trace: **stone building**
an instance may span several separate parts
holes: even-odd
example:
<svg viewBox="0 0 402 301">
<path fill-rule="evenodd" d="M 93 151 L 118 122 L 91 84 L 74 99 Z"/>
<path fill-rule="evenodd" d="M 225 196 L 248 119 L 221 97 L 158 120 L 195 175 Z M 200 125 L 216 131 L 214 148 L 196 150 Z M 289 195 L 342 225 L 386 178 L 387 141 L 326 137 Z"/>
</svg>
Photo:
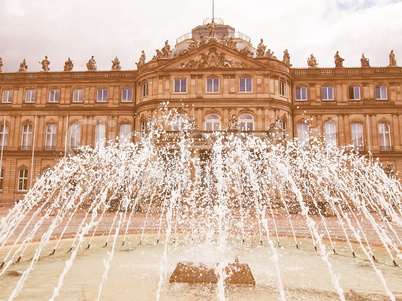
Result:
<svg viewBox="0 0 402 301">
<path fill-rule="evenodd" d="M 97 70 L 94 56 L 89 60 L 86 71 L 73 70 L 73 63 L 69 57 L 63 71 L 49 71 L 47 56 L 42 62 L 43 72 L 28 72 L 25 60 L 21 63 L 19 71 L 14 73 L 0 73 L 0 134 L 1 156 L 0 203 L 11 203 L 21 199 L 37 178 L 61 158 L 81 145 L 95 146 L 101 139 L 113 139 L 119 136 L 121 140 L 129 140 L 133 131 L 145 131 L 150 122 L 159 116 L 161 102 L 169 103 L 167 107 L 177 109 L 177 113 L 173 118 L 177 122 L 168 130 L 177 131 L 186 120 L 193 119 L 200 131 L 226 130 L 236 125 L 240 131 L 265 137 L 273 125 L 279 126 L 281 134 L 288 139 L 298 138 L 301 145 L 307 145 L 312 136 L 322 137 L 325 144 L 334 144 L 358 151 L 363 155 L 371 154 L 374 158 L 378 157 L 387 173 L 393 174 L 402 170 L 402 68 L 397 66 L 394 54 L 390 52 L 390 65 L 385 67 L 371 67 L 367 58 L 362 55 L 361 67 L 347 68 L 342 65 L 343 59 L 336 52 L 334 68 L 320 68 L 313 54 L 308 59 L 306 68 L 292 68 L 289 53 L 286 49 L 279 59 L 264 44 L 263 39 L 254 49 L 249 38 L 216 18 L 208 21 L 178 39 L 172 50 L 167 40 L 161 50 L 157 50 L 153 58 L 147 61 L 143 51 L 137 65 L 137 70 L 122 70 L 118 58 L 114 58 L 111 71 Z"/>
</svg>

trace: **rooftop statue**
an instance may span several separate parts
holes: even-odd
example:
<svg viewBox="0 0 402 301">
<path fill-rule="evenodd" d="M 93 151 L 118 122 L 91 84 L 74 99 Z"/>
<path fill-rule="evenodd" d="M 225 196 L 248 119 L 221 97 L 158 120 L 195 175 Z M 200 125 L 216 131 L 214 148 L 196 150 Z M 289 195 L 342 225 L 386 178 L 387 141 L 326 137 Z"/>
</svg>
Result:
<svg viewBox="0 0 402 301">
<path fill-rule="evenodd" d="M 0 72 L 2 72 L 2 67 L 3 65 L 2 58 L 0 58 Z"/>
<path fill-rule="evenodd" d="M 263 43 L 263 39 L 261 38 L 259 45 L 258 43 L 257 51 L 256 53 L 257 57 L 263 57 L 265 54 L 266 47 Z"/>
<path fill-rule="evenodd" d="M 310 68 L 316 68 L 318 64 L 316 59 L 312 53 L 308 59 L 307 58 L 307 63 Z"/>
<path fill-rule="evenodd" d="M 207 23 L 209 24 L 206 26 L 207 31 L 208 29 L 209 35 L 210 40 L 216 41 L 217 39 L 215 29 L 216 26 L 214 20 L 212 19 L 211 23 Z"/>
<path fill-rule="evenodd" d="M 395 60 L 395 55 L 393 51 L 392 49 L 389 55 L 389 67 L 396 67 L 397 65 L 396 58 Z"/>
<path fill-rule="evenodd" d="M 361 59 L 361 67 L 370 67 L 369 60 L 369 59 L 365 57 L 364 53 L 363 52 Z"/>
<path fill-rule="evenodd" d="M 163 47 L 161 51 L 162 51 L 162 57 L 167 58 L 169 58 L 171 53 L 170 49 L 170 45 L 168 44 L 168 40 L 165 41 L 165 46 Z"/>
<path fill-rule="evenodd" d="M 265 56 L 270 58 L 274 58 L 273 54 L 275 53 L 270 51 L 272 50 L 270 49 L 269 48 L 265 54 Z"/>
<path fill-rule="evenodd" d="M 283 57 L 283 63 L 284 63 L 289 66 L 291 66 L 290 61 L 290 57 L 289 53 L 287 49 L 285 49 Z"/>
<path fill-rule="evenodd" d="M 343 63 L 344 59 L 340 57 L 339 52 L 340 51 L 337 51 L 334 57 L 335 61 L 335 67 L 343 67 Z"/>
<path fill-rule="evenodd" d="M 72 71 L 74 66 L 74 65 L 71 59 L 70 58 L 69 56 L 68 59 L 65 63 L 64 67 L 64 71 Z"/>
<path fill-rule="evenodd" d="M 145 64 L 146 56 L 144 50 L 142 50 L 141 55 L 139 59 L 139 62 L 135 64 L 137 64 L 137 68 L 141 68 L 140 67 Z"/>
<path fill-rule="evenodd" d="M 117 59 L 117 55 L 116 57 L 113 61 L 112 59 L 112 66 L 111 70 L 114 71 L 120 71 L 121 69 L 120 62 L 118 58 Z"/>
<path fill-rule="evenodd" d="M 93 55 L 86 65 L 89 72 L 90 71 L 96 71 L 97 69 L 96 64 L 96 60 L 95 62 L 94 57 Z"/>
<path fill-rule="evenodd" d="M 42 69 L 46 72 L 47 72 L 51 69 L 49 67 L 50 61 L 49 61 L 47 56 L 45 56 L 45 59 L 38 63 L 42 64 Z"/>
<path fill-rule="evenodd" d="M 22 63 L 20 63 L 19 73 L 20 72 L 26 72 L 28 68 L 27 63 L 26 65 L 26 60 L 24 59 Z"/>
<path fill-rule="evenodd" d="M 200 33 L 200 38 L 199 47 L 207 43 L 207 41 L 202 33 Z"/>
</svg>

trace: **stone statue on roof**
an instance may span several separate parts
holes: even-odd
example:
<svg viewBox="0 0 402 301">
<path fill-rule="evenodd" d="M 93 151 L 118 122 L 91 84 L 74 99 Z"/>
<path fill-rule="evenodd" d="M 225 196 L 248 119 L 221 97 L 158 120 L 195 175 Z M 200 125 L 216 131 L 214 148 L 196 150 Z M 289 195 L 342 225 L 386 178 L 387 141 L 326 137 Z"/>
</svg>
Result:
<svg viewBox="0 0 402 301">
<path fill-rule="evenodd" d="M 318 64 L 316 59 L 312 53 L 308 59 L 307 58 L 307 63 L 310 68 L 316 68 Z"/>
<path fill-rule="evenodd" d="M 96 64 L 96 60 L 95 62 L 94 57 L 93 55 L 86 65 L 87 66 L 87 70 L 90 71 L 96 71 L 97 69 Z"/>
<path fill-rule="evenodd" d="M 116 57 L 113 61 L 112 59 L 112 66 L 111 70 L 114 71 L 120 71 L 121 69 L 120 62 L 118 58 L 117 59 L 117 55 Z"/>
<path fill-rule="evenodd" d="M 142 50 L 141 55 L 139 59 L 139 62 L 135 64 L 137 64 L 137 68 L 139 68 L 143 65 L 145 64 L 146 58 L 145 52 L 146 51 Z"/>
<path fill-rule="evenodd" d="M 396 67 L 397 65 L 397 64 L 394 52 L 393 51 L 392 49 L 389 55 L 389 67 Z"/>
<path fill-rule="evenodd" d="M 48 56 L 45 56 L 45 59 L 40 62 L 38 62 L 42 65 L 42 69 L 46 72 L 47 72 L 51 69 L 49 67 L 50 61 L 48 60 Z"/>
<path fill-rule="evenodd" d="M 363 52 L 361 59 L 361 67 L 370 67 L 369 60 L 369 59 L 365 57 L 364 53 Z"/>
<path fill-rule="evenodd" d="M 22 63 L 20 63 L 19 73 L 20 72 L 26 72 L 28 68 L 27 63 L 26 65 L 26 61 L 24 58 Z"/>
<path fill-rule="evenodd" d="M 343 67 L 343 63 L 344 59 L 340 57 L 339 52 L 340 51 L 337 51 L 334 57 L 335 61 L 335 67 Z"/>
<path fill-rule="evenodd" d="M 71 59 L 70 58 L 69 56 L 68 59 L 65 63 L 64 67 L 64 71 L 72 71 L 74 66 L 74 65 Z"/>
<path fill-rule="evenodd" d="M 262 37 L 259 44 L 258 43 L 257 51 L 256 53 L 257 57 L 263 57 L 265 54 L 266 47 L 263 42 L 263 41 Z"/>
<path fill-rule="evenodd" d="M 285 49 L 283 57 L 283 63 L 284 63 L 289 66 L 291 66 L 290 61 L 290 57 L 289 53 L 287 49 Z"/>
<path fill-rule="evenodd" d="M 171 53 L 170 49 L 170 45 L 168 44 L 168 40 L 165 41 L 165 46 L 163 47 L 161 51 L 162 51 L 162 55 L 165 59 L 166 58 L 170 57 L 170 53 Z"/>
<path fill-rule="evenodd" d="M 216 41 L 217 39 L 215 29 L 216 26 L 214 20 L 212 19 L 211 23 L 207 23 L 209 24 L 206 27 L 206 31 L 207 29 L 209 33 L 209 37 L 211 41 L 212 40 Z"/>
</svg>

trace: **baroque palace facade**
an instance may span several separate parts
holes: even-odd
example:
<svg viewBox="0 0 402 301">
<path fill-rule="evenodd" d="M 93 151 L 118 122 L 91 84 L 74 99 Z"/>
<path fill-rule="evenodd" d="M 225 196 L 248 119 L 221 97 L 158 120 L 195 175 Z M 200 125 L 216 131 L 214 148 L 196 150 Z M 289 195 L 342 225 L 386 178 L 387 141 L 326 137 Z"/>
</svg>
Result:
<svg viewBox="0 0 402 301">
<path fill-rule="evenodd" d="M 177 40 L 175 47 L 171 50 L 168 40 L 150 61 L 146 61 L 144 51 L 137 64 L 137 70 L 121 70 L 118 59 L 114 59 L 111 71 L 98 71 L 94 57 L 89 60 L 86 71 L 73 71 L 73 62 L 68 58 L 63 71 L 49 71 L 47 56 L 42 62 L 43 72 L 28 72 L 25 60 L 21 63 L 19 71 L 14 73 L 0 73 L 0 137 L 1 153 L 0 204 L 11 203 L 20 200 L 38 177 L 61 158 L 81 145 L 95 146 L 101 139 L 113 139 L 119 136 L 121 141 L 131 139 L 131 133 L 145 130 L 150 121 L 160 116 L 160 103 L 168 103 L 168 107 L 177 109 L 177 114 L 173 118 L 177 122 L 168 130 L 177 131 L 189 117 L 201 132 L 206 131 L 233 129 L 260 136 L 267 136 L 275 124 L 286 139 L 298 138 L 301 145 L 306 145 L 313 136 L 322 137 L 325 144 L 334 144 L 358 151 L 363 155 L 372 154 L 373 158 L 379 158 L 385 171 L 391 174 L 402 170 L 402 68 L 397 66 L 394 54 L 390 52 L 390 65 L 385 67 L 370 67 L 368 59 L 362 56 L 361 67 L 351 68 L 343 67 L 341 55 L 335 54 L 335 68 L 319 68 L 315 58 L 311 55 L 306 68 L 292 68 L 288 51 L 279 60 L 262 42 L 254 49 L 250 39 L 219 20 L 208 20 Z"/>
</svg>

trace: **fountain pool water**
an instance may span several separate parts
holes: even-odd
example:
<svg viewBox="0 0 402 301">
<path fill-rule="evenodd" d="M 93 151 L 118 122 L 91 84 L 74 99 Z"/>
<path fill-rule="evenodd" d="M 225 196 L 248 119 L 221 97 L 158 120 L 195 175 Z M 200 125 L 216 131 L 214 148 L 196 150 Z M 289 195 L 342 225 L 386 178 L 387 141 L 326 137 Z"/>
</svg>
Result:
<svg viewBox="0 0 402 301">
<path fill-rule="evenodd" d="M 308 149 L 303 149 L 292 143 L 272 143 L 268 139 L 227 132 L 204 135 L 187 131 L 176 133 L 154 131 L 134 144 L 99 146 L 95 149 L 83 148 L 76 155 L 65 158 L 36 182 L 23 201 L 15 205 L 0 222 L 0 273 L 2 298 L 16 299 L 85 300 L 145 299 L 168 300 L 208 299 L 293 300 L 304 297 L 309 300 L 353 299 L 394 300 L 402 296 L 401 282 L 402 192 L 398 181 L 388 178 L 377 163 L 336 148 L 324 148 L 315 143 Z M 199 262 L 214 267 L 218 284 L 169 284 L 169 278 L 177 263 L 182 261 Z M 256 286 L 241 286 L 225 285 L 225 267 L 236 260 L 249 264 L 256 281 Z"/>
</svg>

